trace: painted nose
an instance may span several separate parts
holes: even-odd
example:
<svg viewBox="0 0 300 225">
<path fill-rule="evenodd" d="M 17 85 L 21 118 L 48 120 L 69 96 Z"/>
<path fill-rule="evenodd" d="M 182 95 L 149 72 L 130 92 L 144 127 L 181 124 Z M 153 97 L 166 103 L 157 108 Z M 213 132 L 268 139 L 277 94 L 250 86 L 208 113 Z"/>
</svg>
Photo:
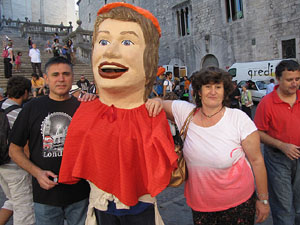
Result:
<svg viewBox="0 0 300 225">
<path fill-rule="evenodd" d="M 103 57 L 108 58 L 120 58 L 120 51 L 119 47 L 117 43 L 111 43 L 111 44 L 107 46 L 104 52 Z"/>
</svg>

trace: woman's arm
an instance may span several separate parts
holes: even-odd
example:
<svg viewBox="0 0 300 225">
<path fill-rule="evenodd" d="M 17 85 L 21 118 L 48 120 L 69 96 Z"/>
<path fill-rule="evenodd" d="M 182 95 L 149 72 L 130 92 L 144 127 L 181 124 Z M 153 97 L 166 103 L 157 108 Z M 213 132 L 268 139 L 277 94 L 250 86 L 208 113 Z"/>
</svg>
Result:
<svg viewBox="0 0 300 225">
<path fill-rule="evenodd" d="M 174 101 L 168 100 L 163 100 L 160 98 L 154 98 L 152 99 L 148 99 L 145 105 L 146 105 L 147 111 L 148 109 L 149 116 L 154 117 L 158 115 L 161 111 L 162 109 L 165 111 L 166 115 L 169 120 L 174 121 L 174 118 L 172 112 L 172 102 Z"/>
<path fill-rule="evenodd" d="M 259 136 L 258 131 L 256 131 L 247 136 L 247 138 L 242 141 L 242 146 L 250 163 L 251 164 L 255 179 L 257 195 L 258 195 L 258 199 L 256 203 L 256 213 L 257 217 L 256 222 L 258 223 L 263 221 L 268 218 L 269 212 L 270 212 L 270 208 L 269 204 L 265 205 L 259 200 L 268 200 L 267 174 L 265 166 L 264 161 L 260 148 L 260 140 Z"/>
<path fill-rule="evenodd" d="M 11 48 L 7 51 L 9 51 L 10 59 L 11 57 L 10 63 L 12 64 L 14 60 L 13 57 L 13 50 Z"/>
</svg>

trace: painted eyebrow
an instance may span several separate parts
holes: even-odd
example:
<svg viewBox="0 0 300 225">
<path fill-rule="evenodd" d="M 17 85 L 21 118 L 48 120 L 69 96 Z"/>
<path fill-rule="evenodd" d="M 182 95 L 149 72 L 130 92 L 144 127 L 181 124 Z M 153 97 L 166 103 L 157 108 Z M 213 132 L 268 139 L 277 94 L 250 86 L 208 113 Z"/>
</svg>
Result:
<svg viewBox="0 0 300 225">
<path fill-rule="evenodd" d="M 133 31 L 123 31 L 120 33 L 121 35 L 130 34 L 137 36 L 135 37 L 140 37 Z"/>
<path fill-rule="evenodd" d="M 109 34 L 110 32 L 109 31 L 101 30 L 99 31 L 98 32 L 98 33 L 102 33 Z"/>
</svg>

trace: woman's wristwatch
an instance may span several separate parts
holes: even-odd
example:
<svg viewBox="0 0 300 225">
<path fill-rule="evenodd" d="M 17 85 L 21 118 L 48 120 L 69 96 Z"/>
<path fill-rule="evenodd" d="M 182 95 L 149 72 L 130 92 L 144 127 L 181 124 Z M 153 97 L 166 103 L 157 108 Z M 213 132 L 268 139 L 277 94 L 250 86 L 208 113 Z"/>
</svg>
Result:
<svg viewBox="0 0 300 225">
<path fill-rule="evenodd" d="M 269 197 L 268 193 L 261 193 L 263 194 L 256 193 L 257 195 L 258 201 L 259 201 L 265 205 L 268 205 L 269 204 L 268 197 Z M 268 198 L 266 199 L 260 200 L 262 199 L 259 198 Z"/>
<path fill-rule="evenodd" d="M 265 205 L 268 205 L 269 203 L 269 201 L 265 199 L 266 200 L 262 200 L 258 199 L 259 201 Z"/>
</svg>

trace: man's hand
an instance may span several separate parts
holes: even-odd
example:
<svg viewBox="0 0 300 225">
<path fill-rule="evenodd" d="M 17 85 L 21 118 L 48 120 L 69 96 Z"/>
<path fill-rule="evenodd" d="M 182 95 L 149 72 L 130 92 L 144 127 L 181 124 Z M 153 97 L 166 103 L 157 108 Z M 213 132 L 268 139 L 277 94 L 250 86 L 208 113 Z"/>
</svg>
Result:
<svg viewBox="0 0 300 225">
<path fill-rule="evenodd" d="M 81 93 L 80 96 L 78 98 L 79 101 L 85 102 L 95 100 L 93 99 L 97 98 L 97 95 L 90 93 L 84 93 L 81 97 Z"/>
<path fill-rule="evenodd" d="M 58 185 L 58 183 L 53 181 L 49 179 L 50 177 L 54 179 L 52 180 L 56 180 L 58 176 L 53 173 L 54 172 L 42 170 L 37 174 L 36 178 L 41 188 L 48 190 Z"/>
<path fill-rule="evenodd" d="M 256 202 L 256 221 L 254 222 L 259 223 L 261 223 L 265 221 L 268 217 L 270 212 L 270 207 L 268 203 L 268 205 L 264 205 L 263 203 L 258 200 Z"/>
<path fill-rule="evenodd" d="M 297 159 L 300 157 L 300 147 L 298 147 L 295 145 L 287 143 L 282 143 L 280 147 L 280 149 L 286 156 L 292 160 Z"/>
<path fill-rule="evenodd" d="M 155 117 L 160 113 L 163 108 L 162 100 L 159 98 L 155 98 L 151 99 L 148 99 L 146 103 L 145 104 L 146 107 L 148 111 L 150 117 Z"/>
</svg>

